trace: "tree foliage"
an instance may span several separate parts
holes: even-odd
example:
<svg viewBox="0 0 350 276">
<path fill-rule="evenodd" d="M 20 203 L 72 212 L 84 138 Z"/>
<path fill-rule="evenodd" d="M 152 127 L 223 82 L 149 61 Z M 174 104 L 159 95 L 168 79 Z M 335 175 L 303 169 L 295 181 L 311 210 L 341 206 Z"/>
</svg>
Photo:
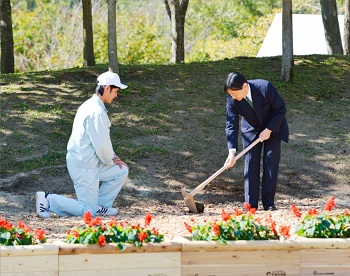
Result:
<svg viewBox="0 0 350 276">
<path fill-rule="evenodd" d="M 215 60 L 240 56 L 256 56 L 276 12 L 281 12 L 281 0 L 232 0 L 228 1 L 216 0 L 203 1 L 199 0 L 190 0 L 186 14 L 185 31 L 185 62 Z M 29 6 L 27 0 L 12 0 L 15 61 L 15 71 L 21 71 L 55 69 L 60 68 L 69 68 L 83 65 L 83 26 L 81 1 L 75 0 L 37 0 Z M 118 0 L 116 10 L 118 53 L 118 62 L 124 64 L 164 64 L 169 63 L 171 52 L 171 25 L 164 4 L 164 0 Z M 92 0 L 92 8 L 95 63 L 108 63 L 108 8 L 106 0 Z M 293 0 L 293 9 L 294 13 L 321 13 L 319 0 Z M 340 0 L 338 4 L 338 13 L 342 14 L 344 0 Z"/>
</svg>

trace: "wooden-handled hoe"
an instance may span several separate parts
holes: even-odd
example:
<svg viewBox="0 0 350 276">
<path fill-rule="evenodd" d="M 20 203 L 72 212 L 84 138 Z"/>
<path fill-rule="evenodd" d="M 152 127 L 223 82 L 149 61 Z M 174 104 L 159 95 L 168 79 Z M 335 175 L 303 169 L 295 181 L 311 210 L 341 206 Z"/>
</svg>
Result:
<svg viewBox="0 0 350 276">
<path fill-rule="evenodd" d="M 195 202 L 193 197 L 215 178 L 228 168 L 228 166 L 224 166 L 221 168 L 206 180 L 199 185 L 189 193 L 187 193 L 183 188 L 182 192 L 185 202 L 190 211 L 190 212 L 197 213 L 202 213 L 204 210 L 204 205 L 200 203 L 196 202 Z M 260 139 L 257 139 L 241 152 L 235 158 L 236 161 L 245 154 L 258 143 L 261 142 Z"/>
</svg>

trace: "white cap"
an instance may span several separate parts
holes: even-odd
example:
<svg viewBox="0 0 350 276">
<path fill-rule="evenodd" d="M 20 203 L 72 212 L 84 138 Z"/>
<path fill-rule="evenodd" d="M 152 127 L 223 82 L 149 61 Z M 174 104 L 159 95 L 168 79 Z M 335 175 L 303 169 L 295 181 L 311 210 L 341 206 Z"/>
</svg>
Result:
<svg viewBox="0 0 350 276">
<path fill-rule="evenodd" d="M 121 83 L 119 75 L 115 73 L 108 71 L 106 72 L 101 74 L 97 79 L 97 84 L 100 85 L 113 85 L 119 87 L 120 89 L 124 89 L 128 87 L 128 86 Z"/>
</svg>

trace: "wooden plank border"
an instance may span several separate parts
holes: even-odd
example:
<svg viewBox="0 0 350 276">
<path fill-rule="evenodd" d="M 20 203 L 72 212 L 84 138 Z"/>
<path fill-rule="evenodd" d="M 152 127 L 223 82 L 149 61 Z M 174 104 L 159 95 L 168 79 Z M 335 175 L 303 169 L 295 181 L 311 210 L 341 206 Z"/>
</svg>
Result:
<svg viewBox="0 0 350 276">
<path fill-rule="evenodd" d="M 58 241 L 53 244 L 49 244 L 25 246 L 0 246 L 0 275 L 16 275 L 20 274 L 41 275 L 75 275 L 82 273 L 87 275 L 98 274 L 139 275 L 167 275 L 171 276 L 184 275 L 234 275 L 260 275 L 329 275 L 342 276 L 349 275 L 350 267 L 350 239 L 310 239 L 302 238 L 297 240 L 241 241 L 230 241 L 226 244 L 210 241 L 194 241 L 181 237 L 177 237 L 172 240 L 159 243 L 148 243 L 140 247 L 128 244 L 123 252 L 114 244 L 107 244 L 102 247 L 95 245 L 67 244 L 62 241 Z"/>
</svg>

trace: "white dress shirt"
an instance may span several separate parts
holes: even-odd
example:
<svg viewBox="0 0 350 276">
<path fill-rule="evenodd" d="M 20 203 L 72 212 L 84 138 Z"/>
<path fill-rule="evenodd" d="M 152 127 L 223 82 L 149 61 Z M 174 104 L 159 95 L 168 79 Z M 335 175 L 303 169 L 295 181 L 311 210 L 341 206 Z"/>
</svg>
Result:
<svg viewBox="0 0 350 276">
<path fill-rule="evenodd" d="M 248 88 L 248 92 L 246 96 L 249 100 L 250 98 L 250 100 L 253 104 L 252 96 L 251 95 L 251 89 L 249 84 L 247 82 Z M 231 148 L 233 149 L 229 149 L 229 153 L 234 154 L 236 153 L 236 148 Z"/>
</svg>

